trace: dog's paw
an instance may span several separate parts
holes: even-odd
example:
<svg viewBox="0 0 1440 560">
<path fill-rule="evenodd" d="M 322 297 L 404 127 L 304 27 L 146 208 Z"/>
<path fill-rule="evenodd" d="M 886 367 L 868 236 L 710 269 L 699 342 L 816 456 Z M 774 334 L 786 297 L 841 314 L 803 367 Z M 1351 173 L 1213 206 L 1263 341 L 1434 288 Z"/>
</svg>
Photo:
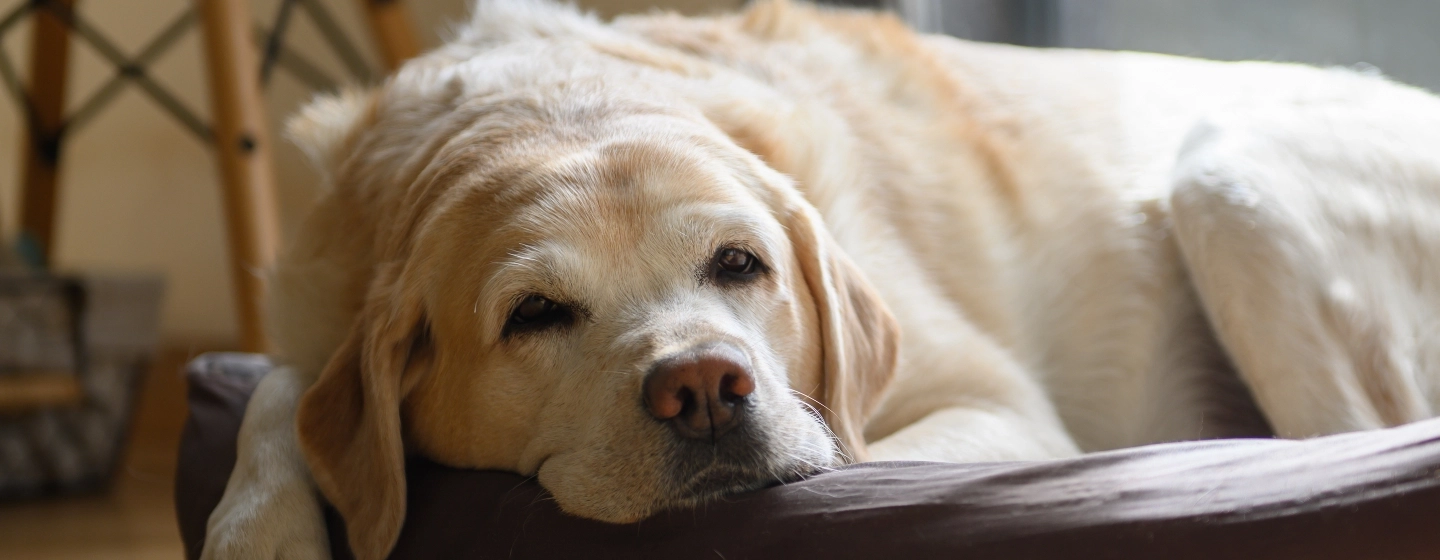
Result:
<svg viewBox="0 0 1440 560">
<path fill-rule="evenodd" d="M 292 484 L 272 488 L 228 493 L 210 517 L 201 560 L 328 560 L 330 556 L 328 537 L 321 507 L 313 489 L 303 484 Z"/>
</svg>

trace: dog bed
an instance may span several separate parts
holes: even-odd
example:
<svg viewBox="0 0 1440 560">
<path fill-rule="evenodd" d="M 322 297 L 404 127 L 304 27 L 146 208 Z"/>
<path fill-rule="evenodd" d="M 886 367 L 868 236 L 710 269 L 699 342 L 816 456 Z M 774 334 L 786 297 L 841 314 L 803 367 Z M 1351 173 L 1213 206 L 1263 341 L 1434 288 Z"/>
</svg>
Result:
<svg viewBox="0 0 1440 560">
<path fill-rule="evenodd" d="M 854 465 L 799 482 L 732 497 L 698 509 L 664 513 L 632 525 L 611 525 L 561 514 L 536 481 L 510 473 L 458 470 L 415 458 L 408 465 L 408 516 L 392 558 L 655 558 L 659 559 L 864 558 L 1228 558 L 1440 558 L 1440 419 L 1388 429 L 1296 441 L 1260 439 L 1189 442 L 1141 447 L 1052 462 L 971 464 L 873 463 Z M 207 518 L 221 497 L 236 455 L 236 437 L 246 400 L 270 364 L 262 355 L 208 354 L 190 364 L 190 414 L 181 445 L 176 488 L 177 511 L 188 558 L 199 558 Z M 334 557 L 350 558 L 338 517 L 328 513 Z"/>
</svg>

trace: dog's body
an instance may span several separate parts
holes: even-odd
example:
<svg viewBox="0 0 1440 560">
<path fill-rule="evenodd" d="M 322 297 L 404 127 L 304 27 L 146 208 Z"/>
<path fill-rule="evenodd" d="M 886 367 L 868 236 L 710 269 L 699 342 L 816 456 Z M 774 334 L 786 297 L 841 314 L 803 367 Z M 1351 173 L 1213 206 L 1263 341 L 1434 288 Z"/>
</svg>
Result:
<svg viewBox="0 0 1440 560">
<path fill-rule="evenodd" d="M 408 65 L 380 92 L 317 103 L 294 131 L 335 181 L 274 275 L 274 335 L 289 366 L 266 379 L 247 413 L 237 470 L 210 525 L 210 557 L 324 554 L 324 536 L 300 446 L 325 494 L 345 516 L 359 555 L 375 558 L 389 549 L 404 513 L 402 454 L 415 451 L 454 465 L 536 473 L 566 510 L 621 522 L 687 501 L 656 477 L 687 457 L 654 420 L 669 421 L 640 386 L 677 349 L 732 345 L 724 363 L 754 380 L 745 436 L 779 458 L 738 467 L 739 477 L 782 478 L 831 463 L 834 457 L 968 461 L 1040 459 L 1163 441 L 1265 434 L 1300 437 L 1393 425 L 1432 416 L 1440 392 L 1440 101 L 1421 92 L 1346 71 L 1257 63 L 1225 64 L 1140 54 L 1032 50 L 913 35 L 891 18 L 763 2 L 740 16 L 700 19 L 648 15 L 604 25 L 552 5 L 487 3 L 459 40 Z M 667 254 L 681 255 L 709 216 L 772 215 L 727 234 L 763 263 L 761 284 L 723 284 L 724 277 L 665 276 Z M 573 309 L 559 333 L 511 340 L 512 304 L 487 295 L 517 282 L 498 271 L 548 257 L 560 261 L 534 282 L 562 285 L 565 274 L 590 275 L 588 287 L 524 288 Z M 799 409 L 815 400 L 839 447 Z M 665 214 L 702 199 L 720 205 L 699 214 Z M 748 478 L 698 493 L 754 487 Z M 550 243 L 570 247 L 566 258 L 544 252 Z M 716 476 L 698 466 L 677 476 Z"/>
</svg>

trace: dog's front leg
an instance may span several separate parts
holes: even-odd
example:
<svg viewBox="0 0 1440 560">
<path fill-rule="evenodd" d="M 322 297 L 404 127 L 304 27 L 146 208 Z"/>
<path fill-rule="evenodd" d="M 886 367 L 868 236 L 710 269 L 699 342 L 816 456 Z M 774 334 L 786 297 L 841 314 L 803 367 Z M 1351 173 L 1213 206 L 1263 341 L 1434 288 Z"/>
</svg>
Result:
<svg viewBox="0 0 1440 560">
<path fill-rule="evenodd" d="M 919 420 L 884 438 L 869 445 L 871 460 L 880 461 L 917 460 L 921 461 L 978 462 L 1055 459 L 1077 455 L 1079 451 L 1068 435 L 1053 422 L 1039 421 L 1018 412 L 1001 408 L 981 408 L 969 406 L 955 406 L 934 411 Z"/>
<path fill-rule="evenodd" d="M 906 460 L 964 462 L 1039 460 L 1072 457 L 1080 452 L 1041 385 L 1007 351 L 963 321 L 941 324 L 932 319 L 937 328 L 911 331 L 905 340 L 907 355 L 892 387 L 866 429 L 870 460 Z"/>
<path fill-rule="evenodd" d="M 222 500 L 209 518 L 202 559 L 210 560 L 251 559 L 324 559 L 330 557 L 327 534 L 319 498 L 299 446 L 295 426 L 295 415 L 299 399 L 313 380 L 288 366 L 271 371 L 260 383 L 249 401 L 239 435 L 237 459 Z"/>
</svg>

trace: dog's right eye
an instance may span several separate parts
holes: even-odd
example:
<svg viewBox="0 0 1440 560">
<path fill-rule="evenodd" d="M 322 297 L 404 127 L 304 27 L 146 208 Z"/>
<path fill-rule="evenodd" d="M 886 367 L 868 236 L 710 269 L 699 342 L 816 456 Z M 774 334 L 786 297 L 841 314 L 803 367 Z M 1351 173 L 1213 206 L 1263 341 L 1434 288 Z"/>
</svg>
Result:
<svg viewBox="0 0 1440 560">
<path fill-rule="evenodd" d="M 574 316 L 568 308 L 540 295 L 530 295 L 521 300 L 514 308 L 501 335 L 507 336 L 521 332 L 539 330 L 569 323 Z"/>
<path fill-rule="evenodd" d="M 759 274 L 765 271 L 764 266 L 755 255 L 750 252 L 740 248 L 727 246 L 719 249 L 712 258 L 711 273 L 716 280 L 725 283 L 745 282 L 753 279 Z"/>
</svg>

